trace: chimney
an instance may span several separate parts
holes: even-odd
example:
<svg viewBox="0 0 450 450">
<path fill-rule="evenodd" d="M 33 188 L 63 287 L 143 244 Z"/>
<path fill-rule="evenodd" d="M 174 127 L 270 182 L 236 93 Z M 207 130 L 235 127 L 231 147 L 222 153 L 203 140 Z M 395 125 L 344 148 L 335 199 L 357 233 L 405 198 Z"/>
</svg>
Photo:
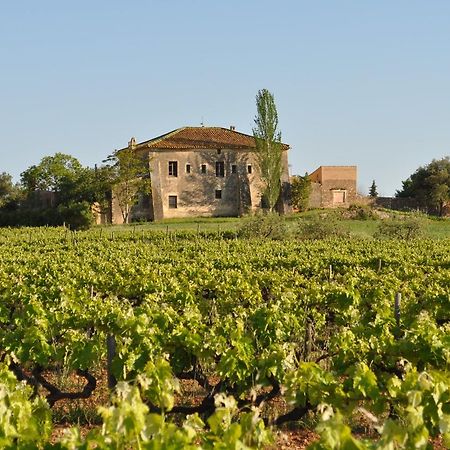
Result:
<svg viewBox="0 0 450 450">
<path fill-rule="evenodd" d="M 230 129 L 231 131 L 235 131 L 235 126 L 234 125 L 230 125 Z"/>
</svg>

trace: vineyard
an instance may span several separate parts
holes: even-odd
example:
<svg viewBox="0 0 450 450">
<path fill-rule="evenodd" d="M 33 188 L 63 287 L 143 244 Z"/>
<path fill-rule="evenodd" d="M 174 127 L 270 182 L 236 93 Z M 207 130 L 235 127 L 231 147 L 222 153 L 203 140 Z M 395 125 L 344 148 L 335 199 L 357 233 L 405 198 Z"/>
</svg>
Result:
<svg viewBox="0 0 450 450">
<path fill-rule="evenodd" d="M 374 239 L 328 239 L 313 241 L 254 239 L 238 239 L 218 233 L 122 232 L 116 235 L 96 229 L 75 234 L 66 229 L 0 230 L 0 448 L 116 449 L 233 449 L 276 448 L 275 433 L 286 426 L 306 427 L 317 432 L 318 438 L 309 444 L 311 449 L 426 449 L 438 442 L 450 448 L 450 240 L 381 241 Z M 74 420 L 60 412 L 90 398 L 95 404 L 91 420 Z M 98 401 L 100 389 L 106 390 L 104 401 Z"/>
</svg>

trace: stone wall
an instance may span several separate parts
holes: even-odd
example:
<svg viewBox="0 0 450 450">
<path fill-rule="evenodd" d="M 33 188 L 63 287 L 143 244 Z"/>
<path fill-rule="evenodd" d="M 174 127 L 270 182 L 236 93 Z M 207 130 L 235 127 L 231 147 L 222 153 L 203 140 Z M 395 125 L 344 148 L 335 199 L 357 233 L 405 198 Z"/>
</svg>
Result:
<svg viewBox="0 0 450 450">
<path fill-rule="evenodd" d="M 322 195 L 321 184 L 317 182 L 311 182 L 311 192 L 310 194 L 308 207 L 311 208 L 318 208 L 322 207 Z"/>
<path fill-rule="evenodd" d="M 396 210 L 401 211 L 419 211 L 428 214 L 434 215 L 438 215 L 440 210 L 436 207 L 427 206 L 425 203 L 421 202 L 414 198 L 396 197 L 377 197 L 375 201 L 375 205 L 388 209 Z M 448 209 L 444 207 L 443 215 L 448 215 Z"/>
</svg>

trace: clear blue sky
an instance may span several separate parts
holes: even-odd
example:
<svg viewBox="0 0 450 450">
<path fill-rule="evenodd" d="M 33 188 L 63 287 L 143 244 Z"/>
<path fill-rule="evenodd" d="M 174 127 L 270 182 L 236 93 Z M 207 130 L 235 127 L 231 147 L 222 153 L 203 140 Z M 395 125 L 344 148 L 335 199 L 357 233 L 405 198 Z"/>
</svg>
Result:
<svg viewBox="0 0 450 450">
<path fill-rule="evenodd" d="M 132 135 L 141 141 L 185 125 L 199 125 L 202 119 L 207 126 L 236 126 L 237 130 L 251 134 L 255 112 L 255 96 L 258 89 L 267 88 L 275 95 L 283 141 L 291 145 L 291 174 L 309 173 L 320 165 L 358 165 L 359 187 L 365 193 L 374 178 L 381 194 L 392 195 L 418 166 L 450 154 L 450 0 L 339 0 L 293 1 L 240 0 L 78 1 L 16 0 L 0 2 L 0 172 L 7 171 L 18 180 L 20 172 L 41 159 L 58 151 L 72 154 L 85 165 L 99 163 L 115 149 L 125 145 Z"/>
</svg>

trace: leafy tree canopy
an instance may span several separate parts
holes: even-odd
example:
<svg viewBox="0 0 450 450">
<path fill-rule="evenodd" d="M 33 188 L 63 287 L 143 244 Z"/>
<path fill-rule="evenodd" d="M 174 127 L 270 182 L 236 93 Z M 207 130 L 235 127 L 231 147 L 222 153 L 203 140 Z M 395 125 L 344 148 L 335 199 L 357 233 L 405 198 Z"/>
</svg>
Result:
<svg viewBox="0 0 450 450">
<path fill-rule="evenodd" d="M 54 154 L 56 155 L 43 157 L 39 164 L 31 166 L 21 174 L 21 184 L 28 194 L 37 191 L 54 191 L 57 195 L 57 204 L 66 205 L 76 203 L 86 202 L 90 204 L 97 202 L 106 209 L 113 181 L 113 171 L 111 167 L 107 166 L 91 168 L 82 166 L 80 162 L 74 157 L 70 155 L 61 153 Z"/>
<path fill-rule="evenodd" d="M 414 198 L 423 204 L 428 206 L 437 207 L 440 215 L 442 215 L 444 206 L 450 201 L 450 157 L 447 156 L 439 160 L 434 160 L 426 166 L 420 167 L 406 180 L 402 182 L 402 189 L 396 192 L 396 197 L 407 197 Z"/>
<path fill-rule="evenodd" d="M 38 190 L 59 192 L 65 184 L 77 178 L 82 170 L 82 166 L 78 160 L 73 156 L 61 153 L 57 153 L 53 156 L 45 156 L 38 165 L 34 165 L 21 173 L 21 183 L 27 191 L 34 191 Z"/>
</svg>

